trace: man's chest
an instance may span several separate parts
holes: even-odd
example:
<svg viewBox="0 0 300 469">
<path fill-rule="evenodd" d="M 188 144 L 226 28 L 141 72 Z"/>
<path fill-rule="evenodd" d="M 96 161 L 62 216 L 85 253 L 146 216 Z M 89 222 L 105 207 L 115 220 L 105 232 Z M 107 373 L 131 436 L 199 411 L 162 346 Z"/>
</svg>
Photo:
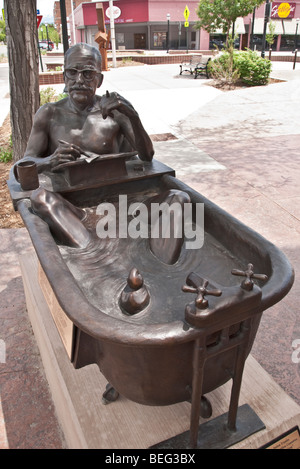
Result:
<svg viewBox="0 0 300 469">
<path fill-rule="evenodd" d="M 116 149 L 116 145 L 120 128 L 116 121 L 111 118 L 104 119 L 99 111 L 85 116 L 77 116 L 65 114 L 61 120 L 63 121 L 63 125 L 59 125 L 54 121 L 52 125 L 53 129 L 52 130 L 56 140 L 63 140 L 77 145 L 84 150 L 100 154 L 114 152 Z"/>
</svg>

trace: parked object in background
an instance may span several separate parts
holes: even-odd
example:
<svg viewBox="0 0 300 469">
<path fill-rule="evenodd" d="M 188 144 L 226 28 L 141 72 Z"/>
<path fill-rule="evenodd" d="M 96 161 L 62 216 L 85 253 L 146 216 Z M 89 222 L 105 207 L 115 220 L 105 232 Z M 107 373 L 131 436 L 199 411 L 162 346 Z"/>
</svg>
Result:
<svg viewBox="0 0 300 469">
<path fill-rule="evenodd" d="M 51 41 L 44 40 L 40 40 L 39 42 L 39 46 L 42 50 L 43 49 L 51 51 L 54 49 L 54 43 Z"/>
</svg>

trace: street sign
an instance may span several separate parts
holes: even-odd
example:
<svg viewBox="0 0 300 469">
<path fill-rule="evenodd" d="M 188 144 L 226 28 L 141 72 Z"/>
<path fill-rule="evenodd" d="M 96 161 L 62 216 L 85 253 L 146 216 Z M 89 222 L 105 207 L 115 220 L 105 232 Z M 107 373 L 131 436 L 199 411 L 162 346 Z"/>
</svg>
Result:
<svg viewBox="0 0 300 469">
<path fill-rule="evenodd" d="M 120 14 L 121 16 L 121 11 L 119 7 L 115 6 L 113 6 L 113 18 L 115 19 L 119 18 Z M 107 17 L 110 18 L 110 7 L 108 7 L 105 12 Z"/>
<path fill-rule="evenodd" d="M 184 24 L 184 27 L 189 27 L 189 23 L 187 20 Z"/>
<path fill-rule="evenodd" d="M 43 17 L 43 15 L 37 15 L 37 28 L 39 28 L 41 21 Z"/>
<path fill-rule="evenodd" d="M 184 13 L 184 17 L 187 23 L 190 13 L 188 6 L 186 5 L 185 9 L 183 15 Z"/>
</svg>

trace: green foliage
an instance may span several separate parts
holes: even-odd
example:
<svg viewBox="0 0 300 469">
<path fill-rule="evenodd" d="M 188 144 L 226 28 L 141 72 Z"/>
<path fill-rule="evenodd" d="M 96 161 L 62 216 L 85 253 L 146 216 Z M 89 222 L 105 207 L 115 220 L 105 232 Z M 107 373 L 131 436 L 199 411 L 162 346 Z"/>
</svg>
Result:
<svg viewBox="0 0 300 469">
<path fill-rule="evenodd" d="M 132 60 L 132 57 L 123 57 L 122 59 L 122 63 L 125 64 L 131 62 L 132 62 L 133 58 Z"/>
<path fill-rule="evenodd" d="M 254 51 L 249 50 L 241 52 L 236 55 L 235 62 L 240 74 L 241 80 L 249 86 L 266 85 L 268 82 L 271 71 L 271 61 L 267 59 L 261 57 Z"/>
<path fill-rule="evenodd" d="M 58 31 L 55 29 L 53 29 L 51 36 L 51 40 L 56 44 L 56 48 L 60 42 L 60 37 Z"/>
<path fill-rule="evenodd" d="M 11 135 L 8 144 L 0 147 L 0 162 L 7 163 L 11 162 L 13 159 L 12 139 Z"/>
<path fill-rule="evenodd" d="M 64 93 L 57 94 L 56 90 L 55 89 L 51 87 L 46 87 L 48 88 L 41 89 L 40 92 L 40 104 L 41 106 L 47 103 L 51 102 L 55 102 L 60 100 L 66 97 L 68 95 Z"/>
<path fill-rule="evenodd" d="M 265 85 L 268 83 L 271 70 L 271 64 L 270 60 L 261 57 L 254 51 L 248 50 L 239 52 L 231 49 L 232 45 L 231 47 L 227 47 L 225 51 L 221 55 L 210 62 L 210 69 L 209 71 L 211 76 L 218 81 L 220 86 L 225 85 L 234 85 L 239 79 L 248 86 L 254 86 Z M 232 40 L 228 41 L 232 44 Z"/>
<path fill-rule="evenodd" d="M 274 22 L 270 21 L 268 24 L 268 27 L 269 33 L 266 34 L 266 40 L 268 43 L 270 47 L 271 47 L 275 40 L 275 35 L 276 37 L 275 30 L 276 27 Z"/>
<path fill-rule="evenodd" d="M 5 22 L 4 20 L 0 20 L 0 42 L 2 42 L 6 43 L 6 27 Z"/>
<path fill-rule="evenodd" d="M 234 42 L 232 38 L 228 38 L 228 43 L 224 52 L 218 57 L 210 62 L 209 69 L 209 75 L 218 81 L 219 86 L 227 85 L 232 86 L 238 81 L 240 77 L 240 73 L 236 63 L 236 58 L 237 52 L 234 51 Z"/>
<path fill-rule="evenodd" d="M 253 11 L 254 8 L 259 6 L 264 3 L 264 0 L 200 0 L 197 10 L 197 13 L 199 20 L 196 25 L 197 30 L 202 28 L 209 32 L 213 32 L 221 28 L 224 34 L 228 35 L 230 29 L 238 17 L 244 17 Z"/>
<path fill-rule="evenodd" d="M 55 28 L 53 24 L 48 24 L 47 27 L 48 32 L 48 36 L 49 40 L 50 40 L 57 45 L 60 41 L 60 37 L 59 34 Z M 47 39 L 47 35 L 46 26 L 42 23 L 39 28 L 38 33 L 39 40 L 46 39 Z"/>
<path fill-rule="evenodd" d="M 68 95 L 68 94 L 63 92 L 63 93 L 58 94 L 57 97 L 56 101 L 58 101 L 67 97 Z"/>
</svg>

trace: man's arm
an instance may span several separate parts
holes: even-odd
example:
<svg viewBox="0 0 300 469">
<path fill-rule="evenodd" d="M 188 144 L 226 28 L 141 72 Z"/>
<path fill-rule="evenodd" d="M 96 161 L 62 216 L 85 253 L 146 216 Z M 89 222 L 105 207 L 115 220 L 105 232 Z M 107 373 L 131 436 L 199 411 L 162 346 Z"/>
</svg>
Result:
<svg viewBox="0 0 300 469">
<path fill-rule="evenodd" d="M 32 160 L 36 162 L 38 168 L 38 172 L 41 172 L 49 166 L 50 157 L 47 153 L 48 145 L 48 135 L 49 123 L 52 116 L 52 112 L 51 106 L 45 105 L 40 108 L 37 112 L 34 117 L 33 126 L 29 138 L 23 160 Z"/>
<path fill-rule="evenodd" d="M 137 150 L 140 158 L 145 161 L 150 161 L 153 159 L 154 151 L 152 141 L 144 128 L 138 114 L 131 104 L 124 98 L 116 93 L 111 93 L 107 92 L 101 99 L 102 114 L 105 119 L 108 116 L 115 118 L 118 122 L 124 135 L 134 150 Z M 114 109 L 121 114 L 113 113 Z M 121 117 L 126 116 L 128 119 Z"/>
<path fill-rule="evenodd" d="M 80 157 L 80 149 L 75 145 L 70 144 L 66 142 L 59 142 L 55 152 L 49 155 L 49 127 L 54 111 L 54 105 L 50 103 L 40 107 L 35 116 L 32 129 L 23 160 L 32 160 L 36 162 L 39 173 L 46 170 L 50 170 L 62 164 Z"/>
</svg>

